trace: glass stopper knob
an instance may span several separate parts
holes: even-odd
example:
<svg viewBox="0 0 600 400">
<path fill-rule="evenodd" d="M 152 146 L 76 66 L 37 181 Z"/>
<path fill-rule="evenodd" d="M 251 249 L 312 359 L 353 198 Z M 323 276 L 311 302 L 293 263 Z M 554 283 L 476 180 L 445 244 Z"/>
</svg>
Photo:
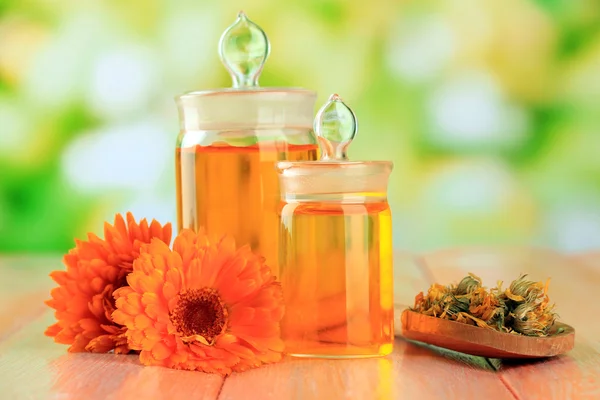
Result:
<svg viewBox="0 0 600 400">
<path fill-rule="evenodd" d="M 322 153 L 321 160 L 349 160 L 346 153 L 349 145 L 355 136 L 358 128 L 357 120 L 354 113 L 342 100 L 337 94 L 332 94 L 326 103 L 321 107 L 316 116 L 314 123 L 314 129 L 320 144 Z"/>
<path fill-rule="evenodd" d="M 219 54 L 222 62 L 229 72 L 232 78 L 234 88 L 254 87 L 258 86 L 258 79 L 264 65 L 270 53 L 270 44 L 264 31 L 247 17 L 242 11 L 240 11 L 235 22 L 225 30 L 220 39 L 219 46 Z"/>
</svg>

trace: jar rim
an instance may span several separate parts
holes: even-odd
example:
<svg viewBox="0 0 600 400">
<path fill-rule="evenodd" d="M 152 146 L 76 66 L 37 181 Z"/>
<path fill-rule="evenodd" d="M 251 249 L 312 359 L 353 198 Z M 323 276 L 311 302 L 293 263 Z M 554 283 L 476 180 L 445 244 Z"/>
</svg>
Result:
<svg viewBox="0 0 600 400">
<path fill-rule="evenodd" d="M 196 97 L 223 96 L 233 96 L 256 95 L 303 95 L 316 97 L 318 95 L 315 91 L 298 87 L 255 87 L 251 88 L 228 88 L 212 89 L 189 91 L 176 96 L 176 100 L 183 100 Z"/>
<path fill-rule="evenodd" d="M 339 172 L 345 174 L 351 172 L 357 173 L 372 174 L 388 173 L 392 171 L 394 162 L 381 160 L 365 161 L 352 161 L 318 160 L 316 161 L 281 161 L 276 163 L 275 168 L 280 174 L 288 176 L 303 176 L 308 175 Z"/>
</svg>

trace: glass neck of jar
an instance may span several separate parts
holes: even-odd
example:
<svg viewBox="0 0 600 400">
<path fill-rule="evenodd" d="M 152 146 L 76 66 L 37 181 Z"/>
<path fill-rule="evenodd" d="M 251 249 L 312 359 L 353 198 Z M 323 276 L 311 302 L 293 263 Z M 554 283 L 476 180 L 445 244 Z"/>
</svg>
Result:
<svg viewBox="0 0 600 400">
<path fill-rule="evenodd" d="M 281 193 L 281 199 L 282 201 L 289 204 L 300 203 L 328 203 L 351 204 L 378 203 L 387 203 L 387 193 L 367 192 L 350 192 L 348 193 L 329 193 L 309 194 L 287 193 Z"/>
</svg>

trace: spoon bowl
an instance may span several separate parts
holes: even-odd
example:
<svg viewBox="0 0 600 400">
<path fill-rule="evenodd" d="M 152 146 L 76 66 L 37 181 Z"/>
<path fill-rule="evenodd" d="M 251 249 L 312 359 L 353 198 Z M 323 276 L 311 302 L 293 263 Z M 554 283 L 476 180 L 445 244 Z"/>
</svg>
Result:
<svg viewBox="0 0 600 400">
<path fill-rule="evenodd" d="M 573 349 L 574 345 L 575 331 L 573 327 L 556 321 L 547 337 L 537 337 L 501 332 L 495 330 L 425 315 L 405 309 L 401 316 L 402 334 L 405 338 L 472 355 L 491 358 L 514 359 L 529 359 L 550 357 L 565 353 Z"/>
</svg>

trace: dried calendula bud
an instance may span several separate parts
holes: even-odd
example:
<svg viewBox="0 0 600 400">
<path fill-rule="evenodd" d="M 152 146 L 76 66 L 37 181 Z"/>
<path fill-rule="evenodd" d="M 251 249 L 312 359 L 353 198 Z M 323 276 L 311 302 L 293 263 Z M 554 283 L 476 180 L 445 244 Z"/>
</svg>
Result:
<svg viewBox="0 0 600 400">
<path fill-rule="evenodd" d="M 467 277 L 463 278 L 456 288 L 455 293 L 457 295 L 469 294 L 478 289 L 481 288 L 482 283 L 481 279 L 473 274 L 469 274 Z"/>
<path fill-rule="evenodd" d="M 510 285 L 504 294 L 508 302 L 514 306 L 511 308 L 510 315 L 514 331 L 529 336 L 546 336 L 556 319 L 556 315 L 553 311 L 554 306 L 549 306 L 549 298 L 547 294 L 549 280 L 545 285 L 540 282 L 534 282 L 525 279 L 527 275 L 522 275 Z"/>
<path fill-rule="evenodd" d="M 531 281 L 526 279 L 527 275 L 522 275 L 510 284 L 506 290 L 502 290 L 502 281 L 498 282 L 497 286 L 488 291 L 482 284 L 482 279 L 471 273 L 455 285 L 444 286 L 440 284 L 435 284 L 430 287 L 426 295 L 421 292 L 416 296 L 413 311 L 427 315 L 496 330 L 502 332 L 520 334 L 530 336 L 547 336 L 556 319 L 556 315 L 553 311 L 555 305 L 549 306 L 549 298 L 547 294 L 549 281 L 545 283 Z"/>
</svg>

